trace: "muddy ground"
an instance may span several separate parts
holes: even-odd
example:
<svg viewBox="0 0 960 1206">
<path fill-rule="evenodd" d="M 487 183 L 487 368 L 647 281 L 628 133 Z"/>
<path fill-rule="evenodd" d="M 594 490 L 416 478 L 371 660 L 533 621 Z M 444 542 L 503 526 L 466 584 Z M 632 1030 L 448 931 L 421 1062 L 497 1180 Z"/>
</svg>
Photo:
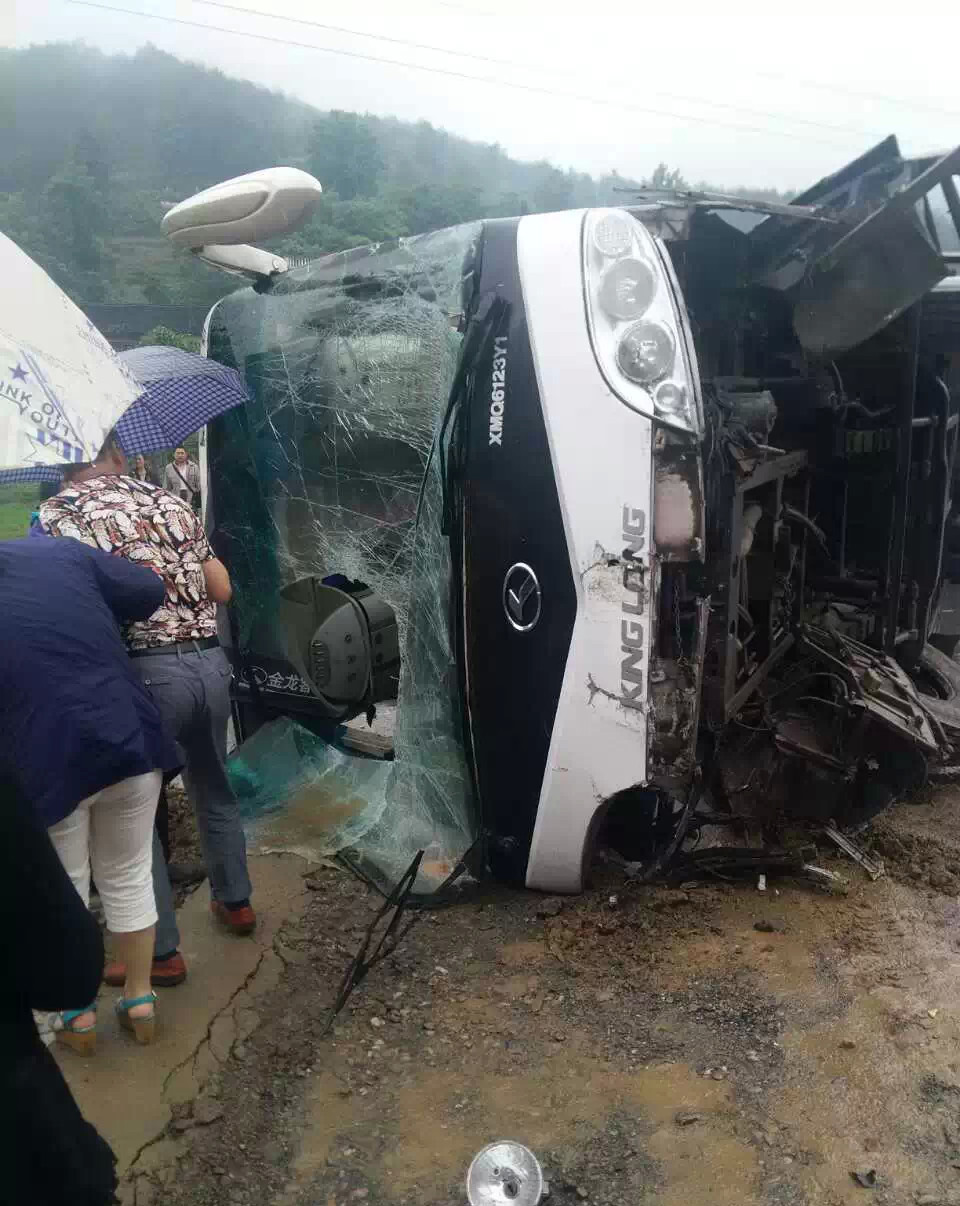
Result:
<svg viewBox="0 0 960 1206">
<path fill-rule="evenodd" d="M 880 1206 L 960 1204 L 960 794 L 953 790 L 894 810 L 871 835 L 890 872 L 874 884 L 851 862 L 823 861 L 849 878 L 849 894 L 837 898 L 794 880 L 771 881 L 764 895 L 752 884 L 712 883 L 670 888 L 639 888 L 606 870 L 592 892 L 562 902 L 489 887 L 437 912 L 421 913 L 395 954 L 371 972 L 327 1034 L 327 1007 L 380 899 L 345 871 L 278 855 L 296 905 L 270 941 L 278 972 L 200 1071 L 193 1053 L 193 1087 L 170 1104 L 167 1127 L 137 1154 L 123 1186 L 127 1202 L 173 1206 L 401 1206 L 464 1202 L 463 1175 L 474 1152 L 495 1138 L 512 1137 L 532 1146 L 544 1165 L 553 1204 L 662 1202 L 668 1206 L 873 1202 Z M 189 984 L 196 990 L 204 969 L 192 965 Z"/>
</svg>

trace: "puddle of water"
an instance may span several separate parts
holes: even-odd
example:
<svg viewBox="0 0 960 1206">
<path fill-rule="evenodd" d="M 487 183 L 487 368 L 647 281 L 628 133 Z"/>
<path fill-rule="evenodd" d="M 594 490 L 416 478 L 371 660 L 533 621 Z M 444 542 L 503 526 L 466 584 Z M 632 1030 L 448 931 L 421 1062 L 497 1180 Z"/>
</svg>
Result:
<svg viewBox="0 0 960 1206">
<path fill-rule="evenodd" d="M 296 853 L 317 861 L 335 854 L 343 845 L 343 832 L 350 823 L 358 820 L 369 806 L 366 800 L 356 797 L 345 800 L 336 796 L 329 788 L 319 783 L 308 783 L 301 786 L 290 798 L 281 811 L 268 814 L 249 826 L 252 837 L 265 852 L 283 852 Z"/>
<path fill-rule="evenodd" d="M 355 842 L 377 822 L 385 804 L 384 788 L 390 769 L 389 763 L 355 757 L 329 744 L 287 718 L 270 721 L 234 752 L 227 767 L 248 830 L 263 846 L 311 855 L 318 859 Z"/>
</svg>

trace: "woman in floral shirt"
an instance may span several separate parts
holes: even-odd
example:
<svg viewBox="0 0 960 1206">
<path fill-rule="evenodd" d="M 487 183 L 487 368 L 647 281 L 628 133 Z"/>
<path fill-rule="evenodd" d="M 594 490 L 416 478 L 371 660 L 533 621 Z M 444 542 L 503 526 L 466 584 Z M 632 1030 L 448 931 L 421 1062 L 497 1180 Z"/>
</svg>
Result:
<svg viewBox="0 0 960 1206">
<path fill-rule="evenodd" d="M 40 507 L 40 523 L 50 535 L 73 538 L 151 568 L 164 580 L 164 602 L 147 620 L 130 623 L 124 632 L 133 661 L 184 755 L 186 787 L 195 811 L 211 884 L 213 914 L 231 932 L 248 935 L 255 927 L 244 837 L 237 802 L 226 772 L 226 740 L 230 711 L 231 666 L 217 638 L 216 604 L 228 602 L 232 592 L 227 570 L 214 555 L 200 520 L 190 506 L 165 490 L 126 475 L 126 458 L 113 441 L 108 441 L 95 464 L 75 468 L 63 490 Z M 179 939 L 166 866 L 158 838 L 154 848 L 154 883 L 159 913 L 152 983 L 172 986 L 186 978 L 186 967 L 178 951 Z M 122 979 L 124 969 L 115 965 L 106 970 L 108 984 Z"/>
</svg>

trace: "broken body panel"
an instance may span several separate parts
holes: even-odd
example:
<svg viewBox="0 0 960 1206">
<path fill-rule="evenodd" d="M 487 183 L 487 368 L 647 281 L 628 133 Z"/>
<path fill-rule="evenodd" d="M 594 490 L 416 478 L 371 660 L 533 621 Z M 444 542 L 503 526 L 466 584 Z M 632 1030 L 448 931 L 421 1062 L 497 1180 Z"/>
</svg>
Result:
<svg viewBox="0 0 960 1206">
<path fill-rule="evenodd" d="M 718 197 L 643 197 L 627 210 L 579 211 L 483 223 L 324 259 L 220 303 L 210 320 L 209 353 L 243 370 L 255 399 L 244 416 L 227 416 L 211 428 L 209 454 L 215 537 L 239 587 L 232 642 L 249 730 L 283 715 L 333 741 L 332 716 L 310 675 L 296 673 L 275 600 L 304 576 L 359 598 L 370 588 L 395 611 L 402 649 L 394 764 L 368 829 L 401 857 L 443 836 L 437 867 L 450 870 L 479 832 L 489 864 L 500 877 L 550 891 L 578 891 L 593 838 L 605 816 L 648 870 L 675 851 L 703 791 L 736 823 L 774 830 L 813 791 L 838 822 L 866 816 L 905 787 L 945 740 L 904 670 L 916 667 L 935 621 L 958 421 L 942 365 L 921 346 L 916 302 L 947 269 L 915 206 L 944 184 L 948 210 L 957 155 L 910 166 L 891 139 L 787 207 L 755 207 Z"/>
</svg>

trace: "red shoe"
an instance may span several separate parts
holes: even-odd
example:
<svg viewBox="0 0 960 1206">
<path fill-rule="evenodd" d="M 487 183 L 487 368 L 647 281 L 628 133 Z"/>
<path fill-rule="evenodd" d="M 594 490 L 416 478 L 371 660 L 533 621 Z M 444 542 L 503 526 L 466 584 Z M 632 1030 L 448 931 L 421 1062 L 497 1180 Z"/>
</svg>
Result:
<svg viewBox="0 0 960 1206">
<path fill-rule="evenodd" d="M 218 901 L 211 901 L 211 910 L 215 918 L 233 933 L 239 935 L 249 935 L 255 930 L 257 920 L 255 912 L 249 905 L 233 909 L 229 909 L 222 903 Z"/>
<path fill-rule="evenodd" d="M 164 960 L 154 960 L 151 969 L 151 986 L 156 987 L 174 987 L 186 980 L 187 970 L 183 956 L 178 952 Z M 103 979 L 106 984 L 113 987 L 123 987 L 126 979 L 126 969 L 124 964 L 115 961 L 108 964 L 104 971 Z"/>
</svg>

